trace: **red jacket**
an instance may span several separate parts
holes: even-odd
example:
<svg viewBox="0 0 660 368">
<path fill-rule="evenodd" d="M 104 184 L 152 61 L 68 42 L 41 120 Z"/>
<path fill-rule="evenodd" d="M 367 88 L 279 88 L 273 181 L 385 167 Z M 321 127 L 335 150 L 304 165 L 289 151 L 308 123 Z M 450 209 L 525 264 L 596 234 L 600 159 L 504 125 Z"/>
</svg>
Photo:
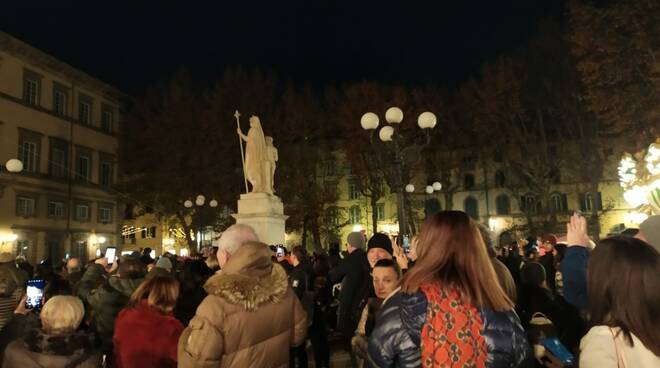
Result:
<svg viewBox="0 0 660 368">
<path fill-rule="evenodd" d="M 182 324 L 171 315 L 164 315 L 157 310 L 148 306 L 145 301 L 136 308 L 124 308 L 117 317 L 113 336 L 115 363 L 117 368 L 125 368 L 176 367 L 177 363 L 177 346 L 178 340 L 184 328 Z"/>
</svg>

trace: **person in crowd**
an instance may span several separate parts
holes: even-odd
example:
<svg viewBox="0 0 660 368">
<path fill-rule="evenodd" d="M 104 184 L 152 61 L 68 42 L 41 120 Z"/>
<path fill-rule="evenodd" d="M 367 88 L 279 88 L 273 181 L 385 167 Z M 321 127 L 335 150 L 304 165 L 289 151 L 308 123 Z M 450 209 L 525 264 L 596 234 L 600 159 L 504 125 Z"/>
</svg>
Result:
<svg viewBox="0 0 660 368">
<path fill-rule="evenodd" d="M 402 272 L 398 265 L 398 263 L 390 259 L 382 259 L 377 261 L 372 270 L 373 285 L 375 292 L 375 297 L 370 299 L 363 309 L 359 323 L 352 341 L 353 350 L 358 359 L 358 367 L 362 367 L 367 355 L 368 339 L 374 327 L 377 314 L 385 300 L 399 290 Z"/>
<path fill-rule="evenodd" d="M 289 259 L 288 254 L 287 256 L 288 251 L 286 249 L 283 245 L 279 245 L 275 248 L 277 248 L 276 253 L 276 260 L 279 265 L 283 267 L 283 268 L 287 273 L 288 276 L 291 273 L 293 266 Z"/>
<path fill-rule="evenodd" d="M 14 341 L 8 345 L 4 354 L 2 364 L 2 368 L 40 368 L 44 367 L 61 368 L 69 367 L 88 368 L 99 367 L 101 362 L 101 356 L 93 350 L 93 338 L 83 331 L 77 331 L 85 313 L 83 303 L 79 298 L 72 296 L 54 296 L 45 303 L 39 315 L 42 327 L 32 329 L 22 338 Z"/>
<path fill-rule="evenodd" d="M 208 295 L 197 309 L 196 314 L 179 339 L 178 356 L 179 367 L 286 367 L 289 363 L 289 348 L 304 343 L 307 326 L 305 312 L 288 283 L 286 272 L 279 265 L 272 263 L 267 245 L 258 242 L 256 233 L 249 225 L 236 224 L 224 231 L 219 241 L 218 260 L 222 271 L 209 278 L 204 287 Z"/>
<path fill-rule="evenodd" d="M 626 237 L 615 237 L 602 240 L 592 253 L 587 272 L 588 297 L 592 328 L 581 341 L 580 368 L 637 367 L 641 368 L 660 367 L 660 315 L 660 254 L 646 243 L 638 239 Z"/>
<path fill-rule="evenodd" d="M 131 295 L 143 281 L 146 273 L 145 265 L 139 260 L 129 257 L 125 257 L 121 261 L 115 262 L 107 272 L 108 265 L 106 257 L 101 257 L 92 265 L 88 267 L 81 280 L 78 291 L 78 296 L 90 306 L 92 319 L 91 326 L 99 341 L 104 354 L 111 355 L 112 351 L 112 339 L 116 317 L 121 309 L 125 307 Z"/>
<path fill-rule="evenodd" d="M 194 316 L 197 308 L 207 295 L 203 287 L 204 283 L 214 273 L 203 260 L 188 260 L 183 263 L 183 268 L 180 274 L 180 292 L 175 311 L 175 315 L 186 327 Z"/>
<path fill-rule="evenodd" d="M 4 253 L 0 253 L 0 267 L 8 270 L 14 275 L 18 285 L 22 286 L 26 285 L 28 279 L 29 279 L 30 275 L 25 271 L 21 268 L 18 268 L 16 263 L 15 258 L 12 254 L 7 252 L 2 252 Z"/>
<path fill-rule="evenodd" d="M 24 255 L 20 255 L 16 257 L 15 262 L 19 269 L 21 269 L 26 277 L 26 280 L 32 278 L 32 277 L 34 273 L 34 268 L 25 257 Z"/>
<path fill-rule="evenodd" d="M 314 298 L 311 292 L 311 281 L 313 277 L 313 271 L 309 262 L 308 262 L 305 248 L 301 246 L 297 246 L 292 249 L 290 259 L 293 267 L 289 275 L 292 288 L 298 299 L 307 313 L 308 322 L 312 323 L 314 316 Z M 290 367 L 308 367 L 308 361 L 306 344 L 302 344 L 291 349 Z"/>
<path fill-rule="evenodd" d="M 554 259 L 555 265 L 555 292 L 559 295 L 563 297 L 564 296 L 563 287 L 563 276 L 561 270 L 561 263 L 564 257 L 566 249 L 566 244 L 562 243 L 557 243 L 554 248 L 556 252 Z"/>
<path fill-rule="evenodd" d="M 140 261 L 145 265 L 145 267 L 149 265 L 154 263 L 156 261 L 151 257 L 152 249 L 148 247 L 143 249 L 142 254 L 140 257 Z"/>
<path fill-rule="evenodd" d="M 485 245 L 492 265 L 495 271 L 499 283 L 511 301 L 515 303 L 517 299 L 517 288 L 512 276 L 507 267 L 497 258 L 497 254 L 492 243 L 492 235 L 489 229 L 485 226 L 481 224 L 478 224 L 478 228 Z"/>
<path fill-rule="evenodd" d="M 22 297 L 25 292 L 25 285 L 20 283 L 19 279 L 17 278 L 17 274 L 6 267 L 0 267 L 0 330 L 7 324 L 13 314 L 13 312 L 21 300 Z"/>
<path fill-rule="evenodd" d="M 376 262 L 381 259 L 392 259 L 393 257 L 394 251 L 390 237 L 388 235 L 381 233 L 375 233 L 369 240 L 367 244 L 367 257 L 369 261 L 370 266 L 373 268 Z"/>
<path fill-rule="evenodd" d="M 149 271 L 146 278 L 149 278 L 158 275 L 172 276 L 172 272 L 173 266 L 170 258 L 165 256 L 161 256 L 157 261 L 154 266 Z"/>
<path fill-rule="evenodd" d="M 544 267 L 547 277 L 546 281 L 549 289 L 554 292 L 556 289 L 554 276 L 556 272 L 555 266 L 555 262 L 557 239 L 555 235 L 551 234 L 546 234 L 542 237 L 541 246 L 545 252 L 543 255 L 538 258 L 538 262 Z"/>
<path fill-rule="evenodd" d="M 521 245 L 517 242 L 513 242 L 508 246 L 510 246 L 510 250 L 507 255 L 506 261 L 504 262 L 507 268 L 511 274 L 516 284 L 519 284 L 520 278 L 520 270 L 523 263 L 523 259 L 521 255 Z"/>
<path fill-rule="evenodd" d="M 69 258 L 66 263 L 66 273 L 65 278 L 69 283 L 72 290 L 73 295 L 77 295 L 78 288 L 81 280 L 84 273 L 80 259 L 76 258 Z"/>
<path fill-rule="evenodd" d="M 154 275 L 143 282 L 132 294 L 127 307 L 122 310 L 117 317 L 113 336 L 115 368 L 177 367 L 177 344 L 184 327 L 181 322 L 172 316 L 179 292 L 179 283 L 172 275 L 164 275 Z"/>
<path fill-rule="evenodd" d="M 660 215 L 654 215 L 649 217 L 640 224 L 639 231 L 635 236 L 635 238 L 639 239 L 654 247 L 660 253 Z"/>
<path fill-rule="evenodd" d="M 215 247 L 215 246 L 210 248 L 208 256 L 206 259 L 206 266 L 214 272 L 218 271 L 220 268 L 217 258 L 218 247 Z"/>
<path fill-rule="evenodd" d="M 322 368 L 330 368 L 330 352 L 328 344 L 328 328 L 336 323 L 336 309 L 331 307 L 332 294 L 331 287 L 328 282 L 329 267 L 326 255 L 321 253 L 316 256 L 313 263 L 313 268 L 312 288 L 314 296 L 314 312 L 312 318 L 312 323 L 310 327 L 308 336 L 311 342 L 314 354 L 315 363 L 315 367 Z"/>
<path fill-rule="evenodd" d="M 329 269 L 333 269 L 335 268 L 340 264 L 341 260 L 339 248 L 339 244 L 334 244 L 329 247 L 327 262 L 328 262 Z"/>
<path fill-rule="evenodd" d="M 527 367 L 533 364 L 533 358 L 519 319 L 513 309 L 513 304 L 497 281 L 497 277 L 476 224 L 466 213 L 459 211 L 442 211 L 428 218 L 422 226 L 419 238 L 417 263 L 405 276 L 402 283 L 402 291 L 389 298 L 382 308 L 369 340 L 367 365 L 371 367 L 414 367 L 423 366 L 517 367 Z"/>
<path fill-rule="evenodd" d="M 330 271 L 329 278 L 331 285 L 341 281 L 341 290 L 339 296 L 339 305 L 337 315 L 337 331 L 341 333 L 344 347 L 348 351 L 351 356 L 351 360 L 354 366 L 357 362 L 356 358 L 352 352 L 351 343 L 351 339 L 357 327 L 361 311 L 359 307 L 361 301 L 370 295 L 372 284 L 370 276 L 370 266 L 365 250 L 364 252 L 365 242 L 363 234 L 359 232 L 353 232 L 348 235 L 346 248 L 349 254 L 336 268 Z"/>
</svg>

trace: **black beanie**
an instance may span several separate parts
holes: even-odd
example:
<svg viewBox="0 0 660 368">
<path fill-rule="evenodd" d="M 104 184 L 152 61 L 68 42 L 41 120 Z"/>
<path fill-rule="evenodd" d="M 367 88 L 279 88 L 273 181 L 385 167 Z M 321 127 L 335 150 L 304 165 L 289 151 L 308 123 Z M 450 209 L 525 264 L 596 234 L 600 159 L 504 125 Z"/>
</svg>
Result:
<svg viewBox="0 0 660 368">
<path fill-rule="evenodd" d="M 381 233 L 375 233 L 369 240 L 367 244 L 368 251 L 374 248 L 381 248 L 385 250 L 390 254 L 393 255 L 393 249 L 391 241 L 388 235 Z"/>
<path fill-rule="evenodd" d="M 541 263 L 535 262 L 528 262 L 522 267 L 521 272 L 521 282 L 526 285 L 541 286 L 546 279 L 546 274 L 545 269 Z"/>
</svg>

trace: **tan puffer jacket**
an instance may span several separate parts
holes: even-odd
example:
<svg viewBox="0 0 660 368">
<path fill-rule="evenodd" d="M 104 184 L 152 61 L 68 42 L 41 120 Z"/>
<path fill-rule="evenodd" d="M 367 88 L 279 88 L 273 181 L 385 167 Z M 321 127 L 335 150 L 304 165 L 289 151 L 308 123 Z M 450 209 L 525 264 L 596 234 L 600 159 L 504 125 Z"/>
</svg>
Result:
<svg viewBox="0 0 660 368">
<path fill-rule="evenodd" d="M 306 316 L 303 308 L 288 284 L 287 275 L 282 267 L 272 263 L 267 245 L 260 243 L 249 243 L 244 245 L 231 257 L 222 270 L 208 280 L 204 287 L 208 294 L 198 308 L 195 316 L 180 337 L 178 351 L 178 367 L 289 367 L 289 348 L 304 343 L 307 327 Z"/>
</svg>

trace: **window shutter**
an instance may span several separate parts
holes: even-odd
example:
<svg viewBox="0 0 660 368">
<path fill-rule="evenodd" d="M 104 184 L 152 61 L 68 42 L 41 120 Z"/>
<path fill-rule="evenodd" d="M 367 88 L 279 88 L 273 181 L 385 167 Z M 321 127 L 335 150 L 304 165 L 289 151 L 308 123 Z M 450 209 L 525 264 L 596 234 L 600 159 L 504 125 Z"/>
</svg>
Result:
<svg viewBox="0 0 660 368">
<path fill-rule="evenodd" d="M 562 206 L 561 210 L 566 212 L 567 210 L 568 212 L 568 207 L 567 194 L 562 194 L 561 197 L 562 202 Z"/>
<path fill-rule="evenodd" d="M 597 192 L 596 196 L 595 197 L 595 202 L 597 202 L 593 205 L 595 205 L 597 210 L 600 211 L 602 211 L 603 207 L 602 206 L 602 199 L 601 192 Z"/>
<path fill-rule="evenodd" d="M 526 212 L 526 200 L 524 196 L 521 196 L 520 199 L 520 208 L 521 212 Z"/>
<path fill-rule="evenodd" d="M 580 210 L 583 212 L 587 211 L 586 210 L 586 198 L 584 193 L 580 193 L 579 196 L 579 202 Z"/>
</svg>

